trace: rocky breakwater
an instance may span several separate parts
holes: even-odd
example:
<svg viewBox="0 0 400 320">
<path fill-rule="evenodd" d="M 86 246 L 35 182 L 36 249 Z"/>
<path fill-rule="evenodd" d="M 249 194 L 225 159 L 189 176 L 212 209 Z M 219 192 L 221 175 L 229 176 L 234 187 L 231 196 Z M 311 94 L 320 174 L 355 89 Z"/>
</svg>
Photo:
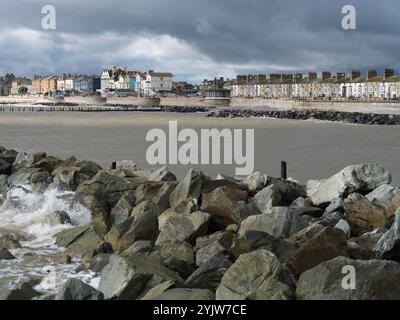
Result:
<svg viewBox="0 0 400 320">
<path fill-rule="evenodd" d="M 355 112 L 320 111 L 306 110 L 289 110 L 285 111 L 277 110 L 256 110 L 247 109 L 243 110 L 225 110 L 209 113 L 208 117 L 213 118 L 275 118 L 280 119 L 303 120 L 316 120 L 337 122 L 357 124 L 374 125 L 400 125 L 400 115 L 363 113 Z"/>
<path fill-rule="evenodd" d="M 73 158 L 64 160 L 41 153 L 30 155 L 2 149 L 0 155 L 0 191 L 3 200 L 10 189 L 18 185 L 38 193 L 53 188 L 70 191 L 73 196 L 67 200 L 79 202 L 91 211 L 91 222 L 77 227 L 65 212 L 53 213 L 50 219 L 68 226 L 55 234 L 56 244 L 65 248 L 60 259 L 79 261 L 78 270 L 91 270 L 99 274 L 99 283 L 93 286 L 73 277 L 64 282 L 53 292 L 45 294 L 38 293 L 30 280 L 0 295 L 2 299 L 22 299 L 97 300 L 105 299 L 220 300 L 365 299 L 400 299 L 400 209 L 400 189 L 390 185 L 392 175 L 384 168 L 374 163 L 350 166 L 326 180 L 310 181 L 305 186 L 291 180 L 274 178 L 257 172 L 241 180 L 223 176 L 212 179 L 197 169 L 190 169 L 181 182 L 165 167 L 153 172 L 138 169 L 131 161 L 119 161 L 115 169 L 104 169 L 94 163 Z M 20 259 L 15 248 L 21 247 L 19 240 L 12 235 L 3 235 L 0 239 L 0 259 Z M 356 271 L 353 290 L 343 286 L 344 270 L 350 266 Z"/>
</svg>

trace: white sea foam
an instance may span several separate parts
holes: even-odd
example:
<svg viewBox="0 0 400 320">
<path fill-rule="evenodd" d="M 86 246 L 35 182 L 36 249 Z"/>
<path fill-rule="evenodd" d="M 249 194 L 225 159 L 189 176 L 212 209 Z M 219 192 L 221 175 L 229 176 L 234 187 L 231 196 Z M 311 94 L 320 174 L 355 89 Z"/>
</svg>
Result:
<svg viewBox="0 0 400 320">
<path fill-rule="evenodd" d="M 0 230 L 9 230 L 23 235 L 28 240 L 23 243 L 24 247 L 42 247 L 49 246 L 54 244 L 54 235 L 59 232 L 67 228 L 71 228 L 71 225 L 59 224 L 51 224 L 50 215 L 56 211 L 63 211 L 67 213 L 71 219 L 73 225 L 77 226 L 88 225 L 91 221 L 91 215 L 90 211 L 79 203 L 74 201 L 72 192 L 62 192 L 56 189 L 50 189 L 42 193 L 35 193 L 30 191 L 26 188 L 14 188 L 9 191 L 3 204 L 0 208 Z"/>
<path fill-rule="evenodd" d="M 18 259 L 0 262 L 0 291 L 2 285 L 6 287 L 11 288 L 25 279 L 45 277 L 36 288 L 40 292 L 53 292 L 69 278 L 78 278 L 87 283 L 97 286 L 97 276 L 94 272 L 88 271 L 77 273 L 75 271 L 79 264 L 79 260 L 71 264 L 59 264 L 52 256 L 65 249 L 55 245 L 55 235 L 60 231 L 77 226 L 89 225 L 91 221 L 91 212 L 74 199 L 74 192 L 64 192 L 54 189 L 50 189 L 42 193 L 31 192 L 27 186 L 10 189 L 4 202 L 0 207 L 0 234 L 9 233 L 15 234 L 21 241 L 22 248 L 10 250 Z M 56 211 L 65 211 L 69 216 L 73 225 L 67 224 L 54 223 L 50 216 Z M 56 282 L 51 286 L 46 286 L 48 277 L 46 267 L 54 270 Z M 2 279 L 8 279 L 6 283 L 1 283 Z"/>
</svg>

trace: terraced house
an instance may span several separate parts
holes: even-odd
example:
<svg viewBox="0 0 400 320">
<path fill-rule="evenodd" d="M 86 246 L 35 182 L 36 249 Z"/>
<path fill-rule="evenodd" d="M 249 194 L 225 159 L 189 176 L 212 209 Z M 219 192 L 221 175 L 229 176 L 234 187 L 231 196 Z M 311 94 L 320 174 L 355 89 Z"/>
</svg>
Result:
<svg viewBox="0 0 400 320">
<path fill-rule="evenodd" d="M 294 74 L 270 74 L 268 78 L 266 75 L 238 75 L 234 84 L 230 87 L 232 97 L 238 97 L 280 99 L 319 100 L 341 100 L 345 99 L 356 100 L 371 101 L 396 100 L 400 98 L 400 76 L 395 75 L 393 69 L 385 69 L 383 75 L 380 77 L 375 69 L 370 69 L 364 77 L 359 70 L 353 70 L 349 75 L 343 72 L 339 72 L 332 76 L 331 72 L 327 71 L 322 72 L 320 78 L 316 72 L 310 72 L 304 78 L 302 73 Z"/>
</svg>

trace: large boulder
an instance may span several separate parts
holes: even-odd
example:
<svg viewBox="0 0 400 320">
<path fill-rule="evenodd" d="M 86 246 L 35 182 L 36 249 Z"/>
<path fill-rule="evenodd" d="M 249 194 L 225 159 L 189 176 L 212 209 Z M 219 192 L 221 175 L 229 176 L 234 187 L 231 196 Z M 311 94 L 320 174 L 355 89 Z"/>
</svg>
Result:
<svg viewBox="0 0 400 320">
<path fill-rule="evenodd" d="M 73 257 L 81 258 L 88 257 L 93 257 L 98 254 L 103 253 L 111 253 L 113 252 L 110 244 L 104 241 L 102 237 L 97 234 L 92 227 L 74 227 L 76 228 L 69 229 L 62 231 L 56 235 L 56 244 L 62 247 L 66 247 L 67 248 L 64 254 Z"/>
<path fill-rule="evenodd" d="M 60 290 L 55 294 L 55 300 L 103 300 L 103 295 L 101 292 L 79 280 L 74 278 L 72 278 L 67 280 Z"/>
<path fill-rule="evenodd" d="M 127 220 L 128 220 L 134 207 L 135 207 L 135 202 L 136 200 L 135 195 L 133 191 L 128 191 L 122 195 L 120 199 L 114 208 L 112 208 L 110 215 L 110 219 L 112 224 L 121 224 Z"/>
<path fill-rule="evenodd" d="M 330 261 L 325 262 L 303 273 L 298 281 L 296 294 L 298 299 L 307 300 L 400 300 L 400 292 L 398 284 L 400 280 L 400 264 L 392 261 L 372 260 L 365 261 L 361 260 L 354 260 L 343 257 L 338 257 Z M 355 270 L 355 290 L 342 286 L 350 284 L 346 277 L 352 278 L 350 273 L 346 270 Z"/>
<path fill-rule="evenodd" d="M 356 232 L 362 234 L 381 228 L 385 228 L 388 224 L 388 220 L 383 209 L 377 206 L 370 201 L 364 196 L 358 193 L 354 193 L 349 196 L 345 201 L 345 208 L 347 220 L 353 225 Z"/>
<path fill-rule="evenodd" d="M 184 284 L 185 287 L 190 288 L 194 288 L 207 289 L 215 291 L 219 285 L 223 276 L 227 270 L 232 264 L 232 258 L 226 252 L 222 252 L 215 255 L 205 263 L 204 263 L 195 271 L 188 277 Z"/>
<path fill-rule="evenodd" d="M 161 245 L 168 242 L 181 241 L 186 241 L 193 244 L 197 238 L 206 234 L 207 234 L 210 217 L 208 213 L 201 212 L 197 212 L 190 214 L 183 214 L 171 212 L 163 225 L 160 224 L 160 233 L 157 239 L 156 244 Z"/>
<path fill-rule="evenodd" d="M 173 288 L 175 285 L 174 281 L 169 280 L 164 282 L 163 282 L 156 286 L 150 289 L 141 299 L 142 300 L 151 300 L 159 296 L 169 289 Z"/>
<path fill-rule="evenodd" d="M 15 235 L 11 234 L 0 235 L 0 248 L 5 248 L 9 250 L 17 249 L 22 248 L 21 244 Z"/>
<path fill-rule="evenodd" d="M 81 168 L 77 167 L 58 167 L 51 173 L 54 177 L 53 186 L 60 190 L 67 190 L 76 191 L 76 190 L 80 184 L 89 179 L 89 177 L 80 174 Z"/>
<path fill-rule="evenodd" d="M 175 181 L 177 180 L 175 175 L 171 172 L 169 170 L 167 166 L 165 166 L 151 173 L 148 178 L 149 181 Z"/>
<path fill-rule="evenodd" d="M 385 229 L 376 229 L 376 230 L 366 233 L 359 237 L 350 239 L 348 242 L 348 246 L 350 258 L 357 260 L 367 260 L 374 259 L 376 256 L 374 249 L 379 240 L 383 237 L 387 230 Z"/>
<path fill-rule="evenodd" d="M 239 225 L 247 218 L 250 216 L 255 215 L 261 214 L 261 213 L 256 206 L 252 200 L 251 198 L 249 202 L 249 203 L 242 201 L 237 202 L 234 208 L 233 209 L 232 216 L 231 216 L 233 221 Z"/>
<path fill-rule="evenodd" d="M 4 249 L 0 249 L 0 261 L 3 260 L 13 260 L 17 258 L 11 254 L 7 249 L 3 248 Z"/>
<path fill-rule="evenodd" d="M 105 299 L 113 299 L 117 298 L 123 300 L 130 300 L 139 298 L 141 294 L 145 292 L 148 286 L 153 287 L 165 281 L 169 280 L 179 284 L 183 283 L 183 279 L 176 273 L 165 266 L 155 258 L 143 255 L 137 255 L 133 254 L 125 255 L 120 256 L 116 255 L 111 256 L 109 264 L 103 269 L 100 278 L 99 290 L 103 293 Z"/>
<path fill-rule="evenodd" d="M 264 249 L 272 252 L 273 250 L 276 239 L 272 236 L 264 232 L 258 231 L 249 230 L 245 230 L 245 231 L 234 239 L 233 244 L 231 248 L 232 253 L 238 258 L 240 255 L 251 252 L 257 250 Z"/>
<path fill-rule="evenodd" d="M 110 218 L 110 214 L 111 210 L 107 202 L 107 192 L 103 184 L 96 183 L 85 185 L 85 183 L 78 188 L 76 193 L 76 197 L 80 203 L 91 211 L 92 217 L 92 223 L 96 231 L 104 235 L 110 230 L 112 223 Z"/>
<path fill-rule="evenodd" d="M 128 248 L 132 244 L 136 241 L 145 240 L 155 241 L 158 235 L 158 209 L 152 201 L 146 201 L 141 203 L 132 210 L 130 218 L 120 224 L 115 224 L 111 229 L 109 233 L 105 236 L 105 240 L 108 241 L 116 252 L 121 252 Z"/>
<path fill-rule="evenodd" d="M 392 226 L 382 237 L 374 247 L 374 251 L 381 257 L 385 259 L 396 260 L 400 260 L 400 207 L 396 213 L 394 222 Z"/>
<path fill-rule="evenodd" d="M 365 196 L 370 201 L 375 205 L 383 209 L 384 212 L 387 219 L 392 219 L 394 216 L 397 209 L 400 208 L 400 188 L 395 188 L 390 185 L 382 185 L 370 193 Z"/>
<path fill-rule="evenodd" d="M 241 190 L 236 188 L 232 188 L 227 186 L 223 186 L 217 188 L 209 193 L 203 192 L 201 209 L 202 211 L 210 213 L 216 221 L 221 223 L 226 226 L 234 222 L 231 217 L 234 211 L 236 204 L 240 201 L 246 201 L 248 197 L 247 191 Z"/>
<path fill-rule="evenodd" d="M 241 255 L 237 261 L 228 269 L 222 279 L 221 283 L 216 292 L 216 298 L 219 300 L 286 300 L 292 298 L 292 292 L 287 286 L 279 281 L 282 271 L 282 267 L 275 255 L 267 250 L 261 250 L 246 254 Z"/>
<path fill-rule="evenodd" d="M 266 185 L 267 184 L 268 176 L 263 174 L 259 172 L 255 172 L 247 176 L 243 181 L 243 183 L 247 188 L 251 194 L 254 194 L 258 192 L 263 189 Z"/>
<path fill-rule="evenodd" d="M 194 169 L 190 169 L 183 180 L 178 184 L 174 191 L 170 194 L 169 201 L 172 209 L 173 209 L 177 212 L 184 212 L 191 200 L 197 202 L 202 193 L 202 188 L 205 182 L 209 180 L 201 171 Z"/>
<path fill-rule="evenodd" d="M 312 268 L 325 261 L 328 261 L 339 256 L 348 256 L 347 247 L 347 241 L 345 233 L 341 230 L 330 228 L 325 228 L 301 246 L 292 256 L 288 261 L 287 266 L 294 275 L 298 277 L 304 272 Z"/>
<path fill-rule="evenodd" d="M 154 196 L 151 200 L 152 201 L 157 205 L 160 210 L 160 212 L 163 212 L 169 208 L 170 208 L 170 205 L 169 198 L 171 194 L 175 189 L 178 183 L 174 182 L 167 182 L 162 185 L 162 186 Z"/>
<path fill-rule="evenodd" d="M 260 212 L 263 213 L 269 212 L 272 207 L 276 207 L 280 205 L 281 199 L 281 194 L 278 188 L 273 185 L 269 185 L 269 186 L 263 189 L 255 195 L 253 200 L 255 205 Z"/>
<path fill-rule="evenodd" d="M 34 287 L 37 283 L 36 282 L 31 280 L 32 279 L 26 279 L 12 285 L 5 289 L 0 290 L 0 301 L 3 300 L 30 300 L 39 296 L 40 296 L 40 293 L 34 289 Z"/>
<path fill-rule="evenodd" d="M 280 207 L 274 207 L 265 213 L 260 215 L 252 216 L 243 221 L 238 232 L 241 236 L 246 231 L 251 230 L 264 232 L 278 239 L 284 239 L 289 237 L 307 226 L 309 220 L 307 217 L 301 216 L 296 208 Z"/>
<path fill-rule="evenodd" d="M 19 152 L 13 164 L 13 172 L 15 172 L 21 169 L 22 168 L 32 168 L 36 162 L 46 158 L 47 157 L 46 153 L 41 152 L 28 154 L 28 153 L 23 152 Z"/>
<path fill-rule="evenodd" d="M 324 204 L 330 203 L 336 199 L 341 197 L 345 197 L 350 194 L 356 192 L 365 193 L 371 191 L 384 184 L 389 184 L 391 181 L 391 175 L 389 171 L 382 167 L 376 164 L 361 164 L 359 165 L 349 166 L 328 179 L 319 181 L 311 180 L 307 183 L 307 196 L 311 198 L 312 202 L 317 206 Z"/>
<path fill-rule="evenodd" d="M 160 254 L 161 260 L 166 266 L 175 271 L 179 273 L 183 278 L 187 278 L 195 269 L 195 263 L 194 252 L 193 248 L 189 243 L 185 242 L 171 242 L 165 244 L 161 246 L 160 250 Z"/>
<path fill-rule="evenodd" d="M 135 192 L 136 204 L 137 205 L 144 201 L 151 201 L 155 196 L 163 185 L 165 183 L 161 182 L 147 182 L 142 184 L 137 188 Z"/>
</svg>

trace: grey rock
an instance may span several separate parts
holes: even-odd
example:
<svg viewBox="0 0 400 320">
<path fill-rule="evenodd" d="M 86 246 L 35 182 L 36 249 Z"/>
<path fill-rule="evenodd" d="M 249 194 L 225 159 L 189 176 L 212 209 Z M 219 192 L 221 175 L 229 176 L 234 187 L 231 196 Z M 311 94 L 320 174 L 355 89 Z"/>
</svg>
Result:
<svg viewBox="0 0 400 320">
<path fill-rule="evenodd" d="M 236 223 L 241 224 L 244 220 L 250 216 L 255 215 L 261 214 L 261 213 L 257 208 L 253 201 L 251 201 L 247 203 L 243 201 L 239 201 L 235 206 L 233 209 L 232 218 Z"/>
<path fill-rule="evenodd" d="M 140 204 L 142 202 L 147 201 L 151 201 L 159 191 L 161 187 L 162 187 L 164 183 L 162 182 L 147 182 L 142 184 L 135 190 L 136 205 Z"/>
<path fill-rule="evenodd" d="M 15 235 L 10 234 L 6 234 L 4 235 L 0 235 L 0 248 L 4 248 L 10 250 L 22 248 L 22 247 Z"/>
<path fill-rule="evenodd" d="M 183 212 L 186 208 L 188 203 L 191 199 L 198 200 L 202 193 L 202 188 L 204 183 L 209 180 L 201 171 L 194 169 L 190 169 L 183 180 L 179 183 L 175 189 L 171 194 L 169 198 L 171 208 L 178 212 Z"/>
<path fill-rule="evenodd" d="M 176 184 L 177 183 L 174 182 L 170 183 L 164 183 L 162 186 L 151 200 L 159 207 L 161 213 L 162 212 L 163 212 L 169 208 L 170 208 L 169 198 L 171 194 L 175 189 L 176 188 Z"/>
<path fill-rule="evenodd" d="M 264 232 L 249 230 L 245 230 L 242 234 L 235 238 L 234 242 L 231 249 L 232 252 L 237 259 L 240 255 L 261 249 L 264 249 L 269 251 L 273 251 L 274 245 L 276 239 L 272 236 Z"/>
<path fill-rule="evenodd" d="M 55 300 L 103 300 L 103 294 L 99 291 L 92 287 L 77 279 L 71 278 L 73 279 L 68 279 L 61 289 L 57 292 L 55 296 Z"/>
<path fill-rule="evenodd" d="M 326 209 L 325 212 L 325 214 L 328 214 L 336 212 L 344 213 L 344 199 L 342 198 L 338 198 L 334 200 L 333 200 Z"/>
<path fill-rule="evenodd" d="M 305 208 L 312 207 L 313 205 L 310 199 L 302 197 L 299 197 L 293 201 L 290 206 L 290 207 L 299 208 Z"/>
<path fill-rule="evenodd" d="M 279 281 L 282 271 L 282 267 L 275 255 L 267 250 L 260 250 L 247 254 L 241 255 L 237 261 L 227 270 L 222 279 L 220 286 L 217 288 L 216 295 L 217 300 L 284 300 L 291 299 L 293 295 L 289 287 Z"/>
<path fill-rule="evenodd" d="M 68 248 L 63 253 L 72 257 L 80 258 L 89 257 L 93 257 L 100 253 L 111 253 L 113 252 L 110 244 L 104 241 L 104 239 L 97 234 L 92 227 L 77 227 L 62 231 L 56 235 L 56 243 L 60 246 Z"/>
<path fill-rule="evenodd" d="M 144 296 L 141 300 L 151 300 L 161 295 L 166 291 L 174 287 L 175 283 L 175 282 L 170 280 L 168 281 L 162 282 L 162 283 L 149 290 Z"/>
<path fill-rule="evenodd" d="M 3 248 L 4 249 L 0 249 L 0 261 L 3 260 L 14 260 L 17 258 L 11 254 L 7 249 Z"/>
<path fill-rule="evenodd" d="M 276 207 L 280 205 L 281 199 L 281 195 L 278 189 L 274 185 L 270 185 L 259 192 L 254 196 L 254 203 L 257 208 L 261 213 L 265 213 L 269 211 L 272 207 Z"/>
<path fill-rule="evenodd" d="M 194 256 L 195 254 L 193 248 L 189 243 L 185 242 L 171 242 L 165 244 L 161 246 L 160 251 L 161 260 L 166 266 L 175 271 L 179 273 L 183 278 L 187 278 L 195 269 L 195 260 Z"/>
<path fill-rule="evenodd" d="M 55 226 L 61 224 L 72 224 L 71 220 L 69 216 L 65 211 L 59 211 L 61 210 L 53 212 L 52 212 L 49 214 L 47 219 L 49 224 L 52 226 Z"/>
<path fill-rule="evenodd" d="M 184 284 L 184 287 L 191 288 L 207 289 L 215 291 L 219 285 L 223 276 L 227 270 L 232 264 L 232 258 L 230 258 L 229 254 L 225 252 L 220 252 L 204 263 L 195 271 L 188 277 Z"/>
<path fill-rule="evenodd" d="M 236 204 L 241 201 L 246 201 L 248 197 L 247 191 L 242 190 L 226 186 L 222 186 L 217 188 L 210 192 L 203 191 L 201 209 L 202 211 L 210 213 L 217 222 L 222 223 L 225 227 L 233 222 L 232 217 Z"/>
<path fill-rule="evenodd" d="M 168 242 L 181 241 L 186 241 L 190 243 L 194 243 L 197 238 L 204 235 L 208 232 L 208 228 L 210 217 L 209 213 L 200 212 L 196 212 L 191 214 L 187 214 L 171 213 L 162 227 L 160 223 L 160 233 L 157 239 L 156 244 L 161 245 Z"/>
<path fill-rule="evenodd" d="M 243 235 L 245 231 L 250 230 L 264 232 L 278 239 L 284 239 L 289 237 L 295 233 L 308 226 L 308 219 L 298 213 L 297 209 L 285 207 L 275 207 L 266 212 L 268 213 L 255 216 L 251 216 L 242 222 L 239 232 L 239 235 Z"/>
<path fill-rule="evenodd" d="M 37 284 L 36 282 L 29 279 L 13 285 L 11 288 L 0 290 L 0 300 L 31 300 L 37 297 L 41 294 L 32 288 Z"/>
<path fill-rule="evenodd" d="M 46 153 L 41 153 L 43 152 L 28 154 L 29 153 L 19 152 L 13 164 L 13 172 L 15 172 L 21 169 L 22 168 L 32 168 L 35 163 L 47 157 Z"/>
<path fill-rule="evenodd" d="M 395 188 L 389 185 L 382 185 L 370 193 L 365 196 L 370 201 L 375 205 L 383 209 L 387 220 L 393 219 L 396 211 L 400 206 L 400 188 Z"/>
<path fill-rule="evenodd" d="M 171 172 L 169 170 L 167 166 L 165 166 L 151 173 L 148 179 L 150 181 L 175 181 L 177 180 L 175 175 Z"/>
<path fill-rule="evenodd" d="M 297 286 L 296 295 L 298 299 L 307 300 L 400 300 L 400 292 L 398 285 L 400 278 L 400 264 L 390 261 L 371 260 L 367 261 L 357 260 L 342 257 L 338 257 L 330 261 L 321 264 L 312 269 L 305 272 L 301 275 Z M 356 290 L 345 290 L 342 285 L 346 274 L 343 274 L 343 268 L 349 266 L 354 267 L 356 271 Z"/>
<path fill-rule="evenodd" d="M 391 175 L 389 171 L 382 167 L 376 164 L 359 164 L 361 165 L 350 166 L 344 169 L 335 175 L 328 179 L 319 181 L 311 180 L 307 183 L 307 195 L 312 201 L 317 206 L 331 202 L 338 198 L 343 197 L 356 192 L 366 192 L 371 191 L 384 184 L 389 184 L 391 180 Z"/>
<path fill-rule="evenodd" d="M 150 254 L 153 250 L 153 245 L 152 241 L 147 241 L 143 240 L 145 241 L 137 241 L 132 244 L 129 248 L 124 251 L 124 253 L 129 254 Z"/>
<path fill-rule="evenodd" d="M 104 299 L 112 299 L 117 298 L 123 300 L 130 300 L 139 298 L 140 296 L 146 288 L 147 283 L 156 278 L 158 282 L 153 287 L 165 281 L 171 280 L 177 283 L 183 283 L 183 279 L 176 273 L 166 267 L 154 258 L 143 255 L 133 255 L 129 254 L 120 256 L 114 255 L 110 257 L 110 262 L 103 270 L 100 277 L 99 289 L 104 295 Z"/>
<path fill-rule="evenodd" d="M 128 191 L 122 195 L 120 199 L 116 205 L 111 211 L 110 216 L 112 225 L 113 224 L 121 224 L 127 220 L 128 220 L 134 207 L 135 207 L 135 202 L 136 200 L 134 192 L 130 191 Z"/>
<path fill-rule="evenodd" d="M 250 193 L 254 194 L 258 192 L 264 188 L 266 186 L 268 177 L 266 175 L 262 174 L 259 172 L 255 172 L 248 176 L 247 176 L 243 182 L 247 187 Z"/>
<path fill-rule="evenodd" d="M 351 228 L 349 224 L 348 224 L 346 220 L 342 219 L 335 225 L 335 228 L 341 230 L 345 233 L 348 238 L 351 236 Z"/>
<path fill-rule="evenodd" d="M 114 225 L 111 229 L 109 233 L 105 236 L 105 240 L 111 244 L 115 252 L 122 252 L 135 242 L 141 240 L 146 240 L 155 241 L 158 235 L 158 209 L 152 201 L 146 201 L 141 203 L 133 209 L 130 218 L 121 224 Z"/>
<path fill-rule="evenodd" d="M 396 260 L 400 260 L 400 207 L 396 213 L 394 222 L 392 226 L 382 237 L 375 246 L 374 251 L 381 257 L 385 259 Z"/>
</svg>

